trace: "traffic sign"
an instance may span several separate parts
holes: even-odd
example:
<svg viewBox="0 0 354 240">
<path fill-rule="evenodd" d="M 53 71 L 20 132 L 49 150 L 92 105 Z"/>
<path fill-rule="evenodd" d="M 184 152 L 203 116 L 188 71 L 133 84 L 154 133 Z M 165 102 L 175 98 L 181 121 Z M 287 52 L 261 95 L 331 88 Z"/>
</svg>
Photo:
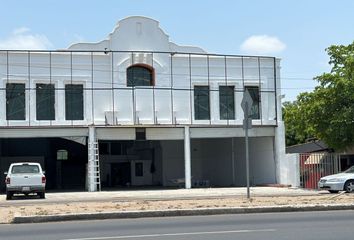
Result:
<svg viewBox="0 0 354 240">
<path fill-rule="evenodd" d="M 241 101 L 241 106 L 244 112 L 244 116 L 243 127 L 244 129 L 248 129 L 252 128 L 252 120 L 249 116 L 251 115 L 251 107 L 253 103 L 253 100 L 251 96 L 250 95 L 249 91 L 246 88 L 243 95 L 242 103 Z"/>
</svg>

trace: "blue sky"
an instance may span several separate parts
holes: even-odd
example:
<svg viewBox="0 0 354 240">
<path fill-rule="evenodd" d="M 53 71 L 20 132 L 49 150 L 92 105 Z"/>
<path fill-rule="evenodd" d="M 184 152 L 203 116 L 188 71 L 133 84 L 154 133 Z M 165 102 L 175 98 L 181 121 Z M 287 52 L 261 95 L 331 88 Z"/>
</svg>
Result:
<svg viewBox="0 0 354 240">
<path fill-rule="evenodd" d="M 285 95 L 285 100 L 294 100 L 299 92 L 311 91 L 316 84 L 311 78 L 330 69 L 327 63 L 328 57 L 324 49 L 333 44 L 348 44 L 354 41 L 354 0 L 299 0 L 295 1 L 273 0 L 247 0 L 242 1 L 232 0 L 180 0 L 176 1 L 158 0 L 96 0 L 62 0 L 58 1 L 44 0 L 38 0 L 26 1 L 14 0 L 9 1 L 1 0 L 0 7 L 0 49 L 19 48 L 32 48 L 61 49 L 68 47 L 72 42 L 85 41 L 92 42 L 104 39 L 113 29 L 118 20 L 133 15 L 141 15 L 153 18 L 159 21 L 163 30 L 170 36 L 170 40 L 178 44 L 199 46 L 211 53 L 232 54 L 258 54 L 275 56 L 282 58 L 282 91 Z"/>
</svg>

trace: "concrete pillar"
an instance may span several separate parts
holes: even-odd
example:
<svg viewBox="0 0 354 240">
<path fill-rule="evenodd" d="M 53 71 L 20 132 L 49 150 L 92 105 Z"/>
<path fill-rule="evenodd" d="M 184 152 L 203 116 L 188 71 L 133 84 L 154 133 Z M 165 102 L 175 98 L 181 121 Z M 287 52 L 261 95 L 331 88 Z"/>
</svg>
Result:
<svg viewBox="0 0 354 240">
<path fill-rule="evenodd" d="M 290 167 L 286 165 L 285 156 L 286 158 L 285 147 L 285 131 L 284 122 L 282 121 L 278 121 L 278 127 L 275 128 L 275 137 L 274 141 L 275 149 L 275 156 L 276 174 L 276 179 L 277 183 L 282 184 L 286 184 L 287 180 L 287 168 Z"/>
<path fill-rule="evenodd" d="M 186 189 L 190 189 L 191 187 L 191 157 L 190 134 L 190 128 L 189 126 L 185 126 L 184 129 L 184 149 L 185 167 L 185 187 Z"/>
<path fill-rule="evenodd" d="M 94 126 L 90 126 L 89 129 L 88 148 L 88 162 L 87 169 L 88 191 L 91 192 L 97 191 L 97 187 L 95 183 L 94 163 L 95 157 L 95 147 L 96 133 L 95 128 Z"/>
</svg>

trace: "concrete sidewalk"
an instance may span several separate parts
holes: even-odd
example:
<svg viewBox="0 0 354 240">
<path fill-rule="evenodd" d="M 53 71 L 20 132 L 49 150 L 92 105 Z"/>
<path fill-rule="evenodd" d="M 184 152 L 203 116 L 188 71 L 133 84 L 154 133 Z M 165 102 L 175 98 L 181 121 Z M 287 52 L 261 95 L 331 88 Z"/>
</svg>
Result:
<svg viewBox="0 0 354 240">
<path fill-rule="evenodd" d="M 246 188 L 197 188 L 193 189 L 168 189 L 146 190 L 124 190 L 112 191 L 90 192 L 64 192 L 46 193 L 46 199 L 39 199 L 35 196 L 25 197 L 20 195 L 16 197 L 11 201 L 5 201 L 5 195 L 0 195 L 0 206 L 13 205 L 40 204 L 73 202 L 108 201 L 137 200 L 169 200 L 173 199 L 214 198 L 241 197 L 246 197 Z M 262 187 L 261 187 L 251 187 L 251 197 L 268 196 L 306 196 L 319 194 L 319 191 L 314 191 L 295 188 Z"/>
</svg>

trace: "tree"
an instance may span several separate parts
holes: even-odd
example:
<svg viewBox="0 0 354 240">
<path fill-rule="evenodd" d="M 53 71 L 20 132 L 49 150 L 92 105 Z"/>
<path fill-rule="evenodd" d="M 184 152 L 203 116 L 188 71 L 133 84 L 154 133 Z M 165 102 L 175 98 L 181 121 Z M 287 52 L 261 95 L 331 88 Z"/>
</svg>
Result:
<svg viewBox="0 0 354 240">
<path fill-rule="evenodd" d="M 303 141 L 307 137 L 312 136 L 322 140 L 331 148 L 337 150 L 341 150 L 354 145 L 354 42 L 346 46 L 342 45 L 333 45 L 326 49 L 330 59 L 329 63 L 332 67 L 331 72 L 323 74 L 314 78 L 319 84 L 312 93 L 302 93 L 298 96 L 296 101 L 285 106 L 284 118 L 289 141 L 293 138 L 297 141 Z"/>
<path fill-rule="evenodd" d="M 283 103 L 283 108 L 282 112 L 283 114 L 283 118 L 285 122 L 285 126 L 286 132 L 285 130 L 286 138 L 286 145 L 289 146 L 298 144 L 303 143 L 307 140 L 305 139 L 311 138 L 314 136 L 310 129 L 307 128 L 308 124 L 303 124 L 303 122 L 306 121 L 306 118 L 302 108 L 301 110 L 302 105 L 297 101 L 293 101 L 295 102 L 287 102 Z"/>
</svg>

